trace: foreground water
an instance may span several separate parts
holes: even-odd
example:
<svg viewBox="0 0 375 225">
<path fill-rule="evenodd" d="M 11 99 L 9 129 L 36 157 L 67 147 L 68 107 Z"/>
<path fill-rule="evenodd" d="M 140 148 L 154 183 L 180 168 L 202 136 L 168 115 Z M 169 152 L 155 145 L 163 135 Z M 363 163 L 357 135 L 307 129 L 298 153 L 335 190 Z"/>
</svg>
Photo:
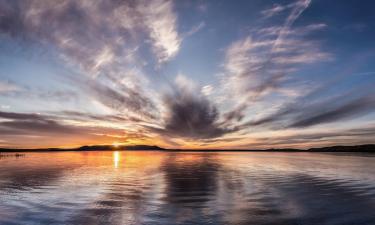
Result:
<svg viewBox="0 0 375 225">
<path fill-rule="evenodd" d="M 303 225 L 346 224 L 350 225 L 375 224 L 375 156 L 365 154 L 293 153 L 239 153 L 235 152 L 207 153 L 124 152 L 70 152 L 48 153 L 28 153 L 20 157 L 0 157 L 0 224 L 32 225 L 37 224 L 158 224 L 162 225 L 189 224 L 239 225 L 266 224 Z"/>
</svg>

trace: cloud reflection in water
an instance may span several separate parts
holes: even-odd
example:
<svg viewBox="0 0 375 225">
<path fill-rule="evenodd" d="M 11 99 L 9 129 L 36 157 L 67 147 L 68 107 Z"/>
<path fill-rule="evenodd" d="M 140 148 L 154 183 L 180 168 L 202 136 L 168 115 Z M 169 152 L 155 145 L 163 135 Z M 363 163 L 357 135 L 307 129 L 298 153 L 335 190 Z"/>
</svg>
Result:
<svg viewBox="0 0 375 225">
<path fill-rule="evenodd" d="M 365 157 L 361 155 L 292 153 L 191 153 L 139 152 L 116 151 L 114 152 L 89 152 L 31 153 L 21 158 L 2 158 L 0 166 L 0 224 L 158 224 L 162 225 L 187 224 L 358 224 L 371 224 L 375 219 L 375 182 L 373 165 L 375 157 Z"/>
</svg>

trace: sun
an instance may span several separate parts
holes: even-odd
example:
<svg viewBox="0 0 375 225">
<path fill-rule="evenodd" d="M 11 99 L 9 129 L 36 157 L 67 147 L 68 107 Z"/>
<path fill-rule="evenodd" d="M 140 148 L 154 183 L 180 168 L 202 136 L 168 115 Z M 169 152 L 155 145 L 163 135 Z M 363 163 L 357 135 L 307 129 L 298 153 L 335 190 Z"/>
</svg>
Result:
<svg viewBox="0 0 375 225">
<path fill-rule="evenodd" d="M 121 144 L 118 142 L 114 142 L 113 141 L 112 146 L 116 148 L 120 146 Z"/>
</svg>

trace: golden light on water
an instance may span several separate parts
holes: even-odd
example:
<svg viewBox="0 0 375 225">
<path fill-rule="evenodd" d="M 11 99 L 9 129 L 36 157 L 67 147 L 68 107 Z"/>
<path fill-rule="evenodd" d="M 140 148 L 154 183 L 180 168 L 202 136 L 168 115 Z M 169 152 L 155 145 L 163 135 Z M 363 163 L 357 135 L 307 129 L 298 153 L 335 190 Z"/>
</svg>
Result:
<svg viewBox="0 0 375 225">
<path fill-rule="evenodd" d="M 119 167 L 120 161 L 120 153 L 118 151 L 114 151 L 113 154 L 113 159 L 114 167 L 117 168 Z"/>
</svg>

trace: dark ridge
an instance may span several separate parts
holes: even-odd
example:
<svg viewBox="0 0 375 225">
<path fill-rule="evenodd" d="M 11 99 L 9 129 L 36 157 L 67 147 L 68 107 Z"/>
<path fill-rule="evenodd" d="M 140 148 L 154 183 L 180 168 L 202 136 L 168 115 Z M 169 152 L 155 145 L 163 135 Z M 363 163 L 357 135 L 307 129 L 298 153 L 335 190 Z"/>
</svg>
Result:
<svg viewBox="0 0 375 225">
<path fill-rule="evenodd" d="M 192 152 L 196 151 L 209 152 L 358 152 L 371 153 L 375 153 L 375 144 L 367 144 L 367 145 L 345 146 L 333 146 L 317 148 L 304 149 L 284 148 L 279 149 L 275 148 L 267 149 L 199 149 L 195 150 L 191 149 L 192 150 L 182 149 L 167 149 L 164 151 L 187 151 Z"/>
<path fill-rule="evenodd" d="M 163 150 L 165 149 L 158 147 L 160 146 L 139 145 L 131 145 L 127 146 L 125 145 L 121 145 L 116 147 L 112 145 L 96 145 L 92 146 L 83 146 L 76 149 L 74 150 L 81 151 L 88 151 L 107 150 Z"/>
<path fill-rule="evenodd" d="M 310 148 L 309 151 L 318 152 L 375 152 L 375 145 L 373 144 L 369 144 L 365 145 L 347 146 L 336 146 L 317 148 Z"/>
<path fill-rule="evenodd" d="M 306 150 L 302 149 L 294 149 L 290 148 L 278 149 L 274 148 L 261 150 L 257 149 L 252 150 L 250 149 L 168 149 L 162 148 L 158 146 L 146 145 L 122 145 L 118 146 L 108 145 L 101 145 L 83 146 L 76 148 L 55 148 L 33 149 L 18 149 L 4 148 L 0 148 L 0 152 L 39 152 L 50 151 L 52 152 L 59 151 L 120 151 L 128 150 L 135 151 L 164 151 L 175 152 L 179 151 L 188 152 L 358 152 L 375 153 L 375 144 L 366 144 L 368 145 L 344 146 L 335 146 L 316 148 L 311 148 Z"/>
</svg>

